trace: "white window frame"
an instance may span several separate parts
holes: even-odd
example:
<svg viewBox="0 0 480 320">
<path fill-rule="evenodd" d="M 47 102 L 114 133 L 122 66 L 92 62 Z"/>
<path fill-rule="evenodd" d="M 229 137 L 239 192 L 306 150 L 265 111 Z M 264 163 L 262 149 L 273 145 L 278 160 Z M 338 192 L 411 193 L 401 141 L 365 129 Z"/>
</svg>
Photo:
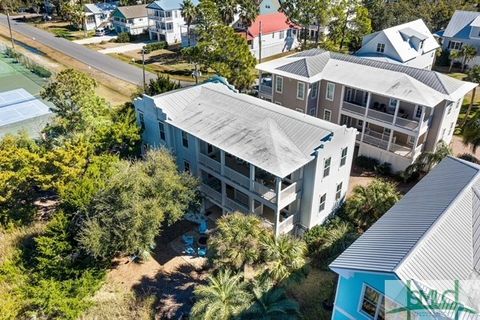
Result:
<svg viewBox="0 0 480 320">
<path fill-rule="evenodd" d="M 343 186 L 343 181 L 339 183 L 336 186 L 335 201 L 337 201 L 341 199 L 341 197 Z M 340 186 L 340 190 L 339 188 Z"/>
<path fill-rule="evenodd" d="M 189 148 L 189 146 L 188 133 L 184 131 L 183 130 L 181 134 L 182 142 L 182 146 L 187 149 Z"/>
<path fill-rule="evenodd" d="M 416 106 L 413 117 L 416 119 L 420 119 L 422 114 L 423 108 L 421 105 L 416 105 Z M 419 110 L 421 111 L 419 116 L 417 117 L 418 112 Z"/>
<path fill-rule="evenodd" d="M 317 98 L 318 92 L 319 83 L 318 82 L 314 82 L 316 83 L 312 84 L 311 93 L 311 98 L 313 99 Z"/>
<path fill-rule="evenodd" d="M 340 167 L 344 166 L 346 164 L 346 160 L 348 155 L 348 147 L 346 147 L 341 150 L 341 152 Z"/>
<path fill-rule="evenodd" d="M 415 142 L 416 138 L 415 136 L 409 135 L 408 134 L 407 143 L 408 144 L 413 146 Z"/>
<path fill-rule="evenodd" d="M 329 176 L 330 175 L 331 161 L 332 160 L 330 156 L 329 158 L 324 159 L 323 174 L 323 178 L 325 178 Z M 327 167 L 327 163 L 328 161 L 328 165 Z"/>
<path fill-rule="evenodd" d="M 300 81 L 298 81 L 297 84 L 297 93 L 296 98 L 300 100 L 304 100 L 305 98 L 305 83 Z M 301 90 L 300 88 L 301 86 Z"/>
<path fill-rule="evenodd" d="M 327 194 L 326 193 L 322 195 L 321 195 L 319 199 L 319 212 L 321 212 L 325 210 L 326 204 L 326 198 Z"/>
<path fill-rule="evenodd" d="M 164 141 L 165 142 L 166 142 L 166 138 L 165 125 L 163 121 L 158 121 L 159 130 L 159 134 L 160 140 Z M 163 134 L 163 139 L 162 137 Z"/>
<path fill-rule="evenodd" d="M 191 166 L 189 161 L 185 160 L 184 161 L 184 171 L 190 173 L 191 173 Z M 187 168 L 188 166 L 188 170 Z"/>
<path fill-rule="evenodd" d="M 452 135 L 452 134 L 454 127 L 454 123 L 453 120 L 450 124 L 449 130 L 448 132 L 448 136 Z"/>
<path fill-rule="evenodd" d="M 331 122 L 331 115 L 332 113 L 330 109 L 324 109 L 324 112 L 323 119 L 327 121 Z M 328 115 L 328 120 L 327 117 L 327 113 Z"/>
<path fill-rule="evenodd" d="M 283 93 L 283 77 L 281 76 L 276 75 L 275 78 L 275 92 L 279 93 Z M 281 85 L 280 88 L 280 90 L 278 85 L 279 81 Z"/>
<path fill-rule="evenodd" d="M 335 83 L 329 82 L 327 82 L 326 92 L 325 95 L 325 99 L 329 101 L 333 101 L 334 100 L 335 92 Z M 329 97 L 329 93 L 331 93 L 331 97 Z"/>
<path fill-rule="evenodd" d="M 376 52 L 383 53 L 385 52 L 385 43 L 377 43 L 377 45 Z"/>
<path fill-rule="evenodd" d="M 360 298 L 358 304 L 358 312 L 363 315 L 369 318 L 370 319 L 377 320 L 382 306 L 382 300 L 385 307 L 385 295 L 376 289 L 369 285 L 365 283 L 363 283 Z M 364 311 L 362 307 L 363 307 L 363 302 L 365 298 L 365 294 L 367 287 L 376 292 L 379 296 L 378 300 L 376 302 L 376 308 L 375 315 L 373 316 Z"/>
</svg>

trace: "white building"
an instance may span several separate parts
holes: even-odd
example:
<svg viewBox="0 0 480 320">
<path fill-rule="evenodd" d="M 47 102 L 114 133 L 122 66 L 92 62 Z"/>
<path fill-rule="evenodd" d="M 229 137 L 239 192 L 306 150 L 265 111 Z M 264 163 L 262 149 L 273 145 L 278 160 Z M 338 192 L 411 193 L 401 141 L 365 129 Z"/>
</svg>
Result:
<svg viewBox="0 0 480 320">
<path fill-rule="evenodd" d="M 348 187 L 356 130 L 341 126 L 287 109 L 279 108 L 272 103 L 237 92 L 221 79 L 216 81 L 177 90 L 156 96 L 137 98 L 134 103 L 139 122 L 143 129 L 144 147 L 157 148 L 164 146 L 174 152 L 179 168 L 201 178 L 201 191 L 205 199 L 203 205 L 204 210 L 216 210 L 224 213 L 236 210 L 261 216 L 274 230 L 276 234 L 305 230 L 323 222 L 338 206 L 344 199 Z"/>
<path fill-rule="evenodd" d="M 148 19 L 150 20 L 149 35 L 151 40 L 158 41 L 165 41 L 169 44 L 176 44 L 182 42 L 182 26 L 186 25 L 181 13 L 182 0 L 157 0 L 147 6 L 148 12 Z M 193 0 L 194 5 L 198 5 L 198 0 Z"/>
<path fill-rule="evenodd" d="M 434 37 L 422 19 L 418 19 L 404 24 L 399 25 L 370 34 L 364 37 L 362 43 L 362 47 L 354 54 L 357 56 L 394 63 L 398 63 L 409 66 L 418 68 L 431 70 L 435 59 L 435 53 L 439 45 Z"/>
<path fill-rule="evenodd" d="M 116 9 L 116 5 L 109 3 L 99 3 L 95 4 L 91 3 L 92 4 L 85 4 L 84 6 L 85 18 L 83 26 L 84 30 L 91 31 L 96 29 L 100 27 L 106 27 L 110 23 L 110 19 L 112 12 Z"/>
<path fill-rule="evenodd" d="M 245 33 L 245 26 L 242 25 L 240 21 L 236 22 L 233 27 L 238 30 L 242 30 L 240 34 L 247 37 L 247 41 L 251 49 L 252 54 L 258 59 L 261 51 L 261 58 L 265 58 L 295 49 L 299 46 L 298 36 L 298 27 L 290 23 L 284 13 L 279 12 L 269 14 L 259 15 Z"/>
<path fill-rule="evenodd" d="M 119 7 L 114 11 L 113 15 L 113 26 L 117 33 L 126 32 L 132 35 L 136 35 L 144 33 L 148 30 L 149 22 L 147 15 L 147 10 L 146 5 L 135 5 L 131 6 L 127 6 Z"/>
</svg>

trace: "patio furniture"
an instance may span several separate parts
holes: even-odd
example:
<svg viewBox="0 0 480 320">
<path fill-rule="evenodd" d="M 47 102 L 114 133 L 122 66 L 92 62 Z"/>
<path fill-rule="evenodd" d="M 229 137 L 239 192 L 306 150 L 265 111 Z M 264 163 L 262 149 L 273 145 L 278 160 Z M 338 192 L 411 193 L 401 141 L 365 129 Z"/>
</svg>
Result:
<svg viewBox="0 0 480 320">
<path fill-rule="evenodd" d="M 199 228 L 199 233 L 202 234 L 206 234 L 206 233 L 208 229 L 207 222 L 206 220 L 202 220 L 200 223 Z"/>
<path fill-rule="evenodd" d="M 194 237 L 190 235 L 184 234 L 183 236 L 182 234 L 182 239 L 185 245 L 188 246 L 192 246 L 194 242 Z"/>
<path fill-rule="evenodd" d="M 191 246 L 186 246 L 186 247 L 184 252 L 188 255 L 194 255 L 196 253 L 194 248 Z"/>
<path fill-rule="evenodd" d="M 205 257 L 207 252 L 207 248 L 205 247 L 199 247 L 197 251 L 198 256 L 201 257 Z"/>
</svg>

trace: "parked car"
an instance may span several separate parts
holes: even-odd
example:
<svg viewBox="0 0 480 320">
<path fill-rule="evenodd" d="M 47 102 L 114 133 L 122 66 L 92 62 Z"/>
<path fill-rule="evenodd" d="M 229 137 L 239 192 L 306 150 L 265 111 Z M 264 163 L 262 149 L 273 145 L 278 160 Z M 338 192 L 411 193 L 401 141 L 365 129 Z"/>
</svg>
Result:
<svg viewBox="0 0 480 320">
<path fill-rule="evenodd" d="M 107 30 L 105 28 L 101 27 L 100 27 L 96 29 L 95 32 L 95 36 L 104 36 L 107 32 Z"/>
</svg>

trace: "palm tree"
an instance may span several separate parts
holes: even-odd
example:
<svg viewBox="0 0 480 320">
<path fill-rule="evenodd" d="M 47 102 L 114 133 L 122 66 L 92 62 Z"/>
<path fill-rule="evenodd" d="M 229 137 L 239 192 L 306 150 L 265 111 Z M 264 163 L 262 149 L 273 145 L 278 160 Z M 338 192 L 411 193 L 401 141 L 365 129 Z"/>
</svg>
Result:
<svg viewBox="0 0 480 320">
<path fill-rule="evenodd" d="M 245 27 L 245 32 L 247 37 L 248 35 L 248 29 L 252 24 L 255 20 L 259 14 L 259 7 L 256 1 L 254 0 L 241 0 L 240 3 L 240 9 L 239 13 L 240 19 Z"/>
<path fill-rule="evenodd" d="M 463 71 L 465 70 L 467 63 L 477 55 L 477 51 L 474 46 L 468 45 L 462 46 L 461 53 L 463 57 Z"/>
<path fill-rule="evenodd" d="M 353 193 L 347 200 L 346 205 L 346 211 L 350 218 L 355 221 L 359 228 L 365 231 L 396 203 L 401 198 L 395 184 L 381 179 L 376 179 L 366 186 L 359 185 L 354 188 Z"/>
<path fill-rule="evenodd" d="M 468 73 L 467 80 L 477 83 L 480 83 L 480 66 L 476 65 L 470 69 Z M 474 102 L 476 91 L 476 87 L 475 87 L 472 92 L 472 96 L 463 122 L 462 127 L 467 123 L 470 112 Z"/>
<path fill-rule="evenodd" d="M 302 240 L 294 238 L 288 235 L 282 235 L 275 239 L 273 235 L 265 238 L 263 242 L 264 251 L 266 262 L 266 271 L 272 279 L 278 283 L 285 280 L 298 271 L 302 270 L 306 263 L 305 255 L 307 251 L 305 242 Z"/>
<path fill-rule="evenodd" d="M 467 121 L 467 122 L 462 131 L 463 142 L 468 145 L 469 144 L 470 144 L 473 152 L 474 154 L 480 145 L 480 114 L 478 111 L 473 118 Z"/>
<path fill-rule="evenodd" d="M 191 27 L 192 22 L 196 19 L 198 14 L 197 7 L 193 4 L 192 0 L 183 0 L 183 2 L 181 5 L 181 14 L 185 21 L 187 25 L 188 44 L 189 48 L 191 44 L 190 26 Z"/>
<path fill-rule="evenodd" d="M 449 55 L 450 63 L 449 70 L 448 72 L 450 73 L 452 69 L 454 63 L 456 59 L 458 59 L 461 55 L 459 50 L 452 49 L 451 51 L 450 49 Z"/>
<path fill-rule="evenodd" d="M 245 267 L 259 262 L 261 255 L 261 239 L 268 231 L 263 227 L 259 218 L 253 215 L 247 215 L 237 212 L 221 217 L 217 222 L 217 231 L 210 237 L 208 242 L 214 264 L 231 268 L 235 270 L 240 270 Z"/>
<path fill-rule="evenodd" d="M 222 20 L 225 25 L 230 25 L 234 20 L 235 16 L 238 12 L 237 0 L 217 0 L 216 2 L 218 10 L 220 14 Z"/>
<path fill-rule="evenodd" d="M 297 302 L 287 297 L 285 293 L 285 289 L 280 287 L 274 288 L 272 282 L 267 280 L 268 281 L 255 281 L 252 290 L 255 302 L 245 311 L 240 315 L 239 319 L 278 320 L 291 320 L 298 319 L 299 313 L 299 306 Z"/>
<path fill-rule="evenodd" d="M 251 304 L 252 298 L 251 294 L 247 290 L 247 283 L 243 281 L 241 274 L 234 274 L 228 269 L 220 271 L 217 275 L 210 275 L 208 278 L 208 284 L 198 286 L 194 292 L 197 301 L 193 307 L 191 313 L 192 319 L 213 320 L 229 320 L 247 308 Z"/>
<path fill-rule="evenodd" d="M 419 176 L 422 171 L 428 173 L 431 169 L 448 155 L 452 154 L 451 148 L 443 141 L 439 141 L 435 151 L 428 151 L 424 152 L 418 156 L 414 163 L 407 167 L 402 174 L 404 180 L 407 180 L 415 176 Z"/>
</svg>

